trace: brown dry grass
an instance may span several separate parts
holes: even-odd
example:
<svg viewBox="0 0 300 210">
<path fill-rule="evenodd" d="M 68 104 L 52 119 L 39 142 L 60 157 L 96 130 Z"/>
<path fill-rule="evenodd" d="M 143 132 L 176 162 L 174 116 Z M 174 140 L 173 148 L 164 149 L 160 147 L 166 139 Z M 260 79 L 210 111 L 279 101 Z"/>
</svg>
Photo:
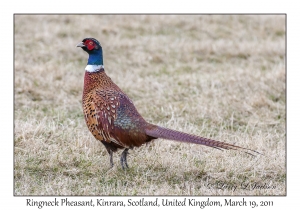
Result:
<svg viewBox="0 0 300 210">
<path fill-rule="evenodd" d="M 97 15 L 15 15 L 15 116 L 14 165 L 15 195 L 286 195 L 285 139 L 286 135 L 285 126 L 286 119 L 285 104 L 285 16 L 209 15 Z M 121 170 L 119 162 L 119 153 L 115 154 L 115 167 L 110 170 L 108 156 L 103 146 L 92 137 L 85 124 L 81 108 L 81 97 L 87 54 L 74 46 L 85 37 L 94 37 L 101 41 L 104 51 L 104 62 L 107 74 L 131 97 L 140 113 L 150 122 L 171 128 L 240 145 L 262 152 L 264 156 L 252 157 L 232 151 L 223 152 L 202 146 L 159 140 L 149 145 L 134 149 L 130 153 L 128 161 L 130 169 L 126 171 Z M 266 189 L 244 190 L 239 186 L 243 183 L 271 184 L 276 189 Z M 225 183 L 228 187 L 238 185 L 237 189 L 228 188 L 218 189 L 215 183 Z"/>
</svg>

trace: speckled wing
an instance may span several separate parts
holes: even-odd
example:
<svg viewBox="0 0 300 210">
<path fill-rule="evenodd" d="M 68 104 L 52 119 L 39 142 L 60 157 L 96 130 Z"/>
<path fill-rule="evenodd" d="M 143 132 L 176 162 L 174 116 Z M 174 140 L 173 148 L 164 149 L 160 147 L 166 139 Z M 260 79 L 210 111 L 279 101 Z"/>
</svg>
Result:
<svg viewBox="0 0 300 210">
<path fill-rule="evenodd" d="M 120 104 L 118 99 L 118 95 L 119 93 L 113 90 L 95 90 L 94 99 L 96 110 L 96 114 L 98 125 L 97 127 L 100 132 L 106 141 L 111 142 L 109 141 L 113 140 L 110 134 L 111 134 L 113 129 L 114 129 L 114 122 L 116 118 L 116 110 L 117 108 Z"/>
<path fill-rule="evenodd" d="M 86 121 L 89 129 L 96 139 L 101 140 L 108 142 L 112 141 L 117 144 L 124 146 L 119 141 L 114 138 L 111 134 L 114 128 L 114 122 L 116 118 L 116 112 L 117 108 L 120 104 L 118 95 L 121 94 L 114 90 L 95 89 L 86 95 L 83 107 Z"/>
</svg>

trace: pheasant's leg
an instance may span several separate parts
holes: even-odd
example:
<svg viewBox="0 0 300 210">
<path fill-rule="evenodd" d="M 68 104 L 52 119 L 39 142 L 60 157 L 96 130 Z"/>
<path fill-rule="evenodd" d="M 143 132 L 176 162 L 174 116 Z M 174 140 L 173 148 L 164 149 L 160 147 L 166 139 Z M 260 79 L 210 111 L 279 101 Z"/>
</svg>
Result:
<svg viewBox="0 0 300 210">
<path fill-rule="evenodd" d="M 127 148 L 122 152 L 120 162 L 121 160 L 121 165 L 123 170 L 125 170 L 124 163 L 126 167 L 129 168 L 127 162 L 127 154 L 129 154 L 128 151 L 130 149 Z"/>
<path fill-rule="evenodd" d="M 109 150 L 110 159 L 110 163 L 111 167 L 112 168 L 114 164 L 113 163 L 113 151 L 111 150 Z"/>
</svg>

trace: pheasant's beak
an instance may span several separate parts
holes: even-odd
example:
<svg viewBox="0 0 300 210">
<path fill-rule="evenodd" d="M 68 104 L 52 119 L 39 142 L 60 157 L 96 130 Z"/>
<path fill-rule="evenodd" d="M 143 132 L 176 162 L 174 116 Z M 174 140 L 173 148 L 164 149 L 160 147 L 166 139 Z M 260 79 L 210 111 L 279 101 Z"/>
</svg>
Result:
<svg viewBox="0 0 300 210">
<path fill-rule="evenodd" d="M 78 43 L 76 47 L 86 47 L 83 42 L 79 42 L 81 43 Z"/>
</svg>

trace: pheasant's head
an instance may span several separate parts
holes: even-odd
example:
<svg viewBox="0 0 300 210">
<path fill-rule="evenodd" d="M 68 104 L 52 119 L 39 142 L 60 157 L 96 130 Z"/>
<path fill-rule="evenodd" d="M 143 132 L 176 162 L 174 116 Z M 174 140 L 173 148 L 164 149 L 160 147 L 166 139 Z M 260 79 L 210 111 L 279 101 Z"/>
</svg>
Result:
<svg viewBox="0 0 300 210">
<path fill-rule="evenodd" d="M 88 65 L 103 65 L 103 61 L 102 48 L 99 41 L 94 38 L 85 38 L 78 45 L 77 43 L 77 47 L 80 47 L 89 54 Z"/>
</svg>

